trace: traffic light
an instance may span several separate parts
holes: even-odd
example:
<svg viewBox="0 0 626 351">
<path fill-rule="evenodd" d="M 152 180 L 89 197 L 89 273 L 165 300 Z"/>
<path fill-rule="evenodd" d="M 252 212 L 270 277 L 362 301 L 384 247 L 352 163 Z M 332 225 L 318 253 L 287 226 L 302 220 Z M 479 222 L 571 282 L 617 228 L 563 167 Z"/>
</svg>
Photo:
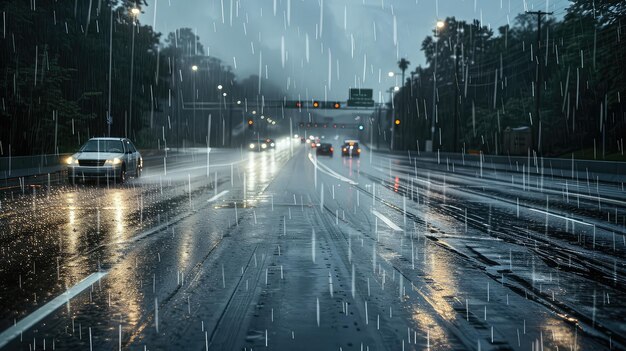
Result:
<svg viewBox="0 0 626 351">
<path fill-rule="evenodd" d="M 295 103 L 295 107 L 299 109 L 302 108 L 302 102 L 300 101 L 296 101 Z"/>
<path fill-rule="evenodd" d="M 313 101 L 313 108 L 319 108 L 320 106 L 320 102 L 318 101 Z"/>
<path fill-rule="evenodd" d="M 395 119 L 394 123 L 396 124 L 394 125 L 400 125 L 401 123 L 400 119 Z"/>
<path fill-rule="evenodd" d="M 341 108 L 341 104 L 338 102 L 334 102 L 333 104 L 333 108 L 335 109 L 339 109 Z"/>
<path fill-rule="evenodd" d="M 247 124 L 248 124 L 248 128 L 251 129 L 253 128 L 254 122 L 252 119 L 248 119 Z"/>
<path fill-rule="evenodd" d="M 363 129 L 364 131 L 364 125 L 360 124 L 358 126 L 358 130 L 362 131 Z"/>
</svg>

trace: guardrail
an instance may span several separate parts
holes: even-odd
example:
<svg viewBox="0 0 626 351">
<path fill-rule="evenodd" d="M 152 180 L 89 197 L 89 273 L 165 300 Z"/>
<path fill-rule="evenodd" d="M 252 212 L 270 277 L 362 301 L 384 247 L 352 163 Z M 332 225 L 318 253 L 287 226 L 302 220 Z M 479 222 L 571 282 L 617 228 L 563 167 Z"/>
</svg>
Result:
<svg viewBox="0 0 626 351">
<path fill-rule="evenodd" d="M 521 156 L 477 155 L 456 153 L 432 152 L 403 151 L 392 151 L 380 149 L 373 152 L 408 156 L 409 152 L 412 158 L 416 158 L 421 161 L 441 164 L 445 167 L 449 163 L 488 170 L 519 172 L 524 171 L 531 174 L 543 174 L 547 176 L 585 180 L 597 180 L 618 183 L 626 183 L 626 162 L 570 159 L 560 158 L 549 158 Z"/>
<path fill-rule="evenodd" d="M 60 171 L 63 169 L 62 161 L 72 154 L 44 154 L 44 155 L 5 157 L 0 157 L 0 179 L 4 179 L 43 174 L 52 173 Z"/>
</svg>

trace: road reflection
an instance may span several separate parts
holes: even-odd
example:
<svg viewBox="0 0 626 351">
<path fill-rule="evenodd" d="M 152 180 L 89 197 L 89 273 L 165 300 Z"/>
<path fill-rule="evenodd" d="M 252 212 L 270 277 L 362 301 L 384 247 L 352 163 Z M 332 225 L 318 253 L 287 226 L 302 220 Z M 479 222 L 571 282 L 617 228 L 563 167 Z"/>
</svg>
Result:
<svg viewBox="0 0 626 351">
<path fill-rule="evenodd" d="M 420 330 L 428 330 L 429 339 L 431 344 L 437 349 L 449 344 L 448 335 L 445 331 L 450 327 L 444 324 L 453 324 L 458 315 L 452 305 L 454 296 L 458 296 L 461 292 L 457 288 L 459 285 L 456 277 L 454 273 L 454 266 L 447 255 L 436 255 L 428 252 L 428 244 L 426 244 L 422 253 L 424 260 L 424 267 L 425 279 L 430 280 L 428 292 L 421 295 L 427 302 L 429 306 L 433 308 L 435 313 L 439 318 L 435 318 L 432 312 L 422 310 L 418 304 L 413 306 L 413 319 Z"/>
<path fill-rule="evenodd" d="M 246 182 L 244 189 L 244 199 L 247 206 L 258 200 L 258 196 L 278 172 L 278 168 L 280 161 L 277 161 L 277 153 L 286 152 L 286 150 L 279 150 L 277 149 L 260 152 L 249 152 L 248 156 L 248 160 L 244 170 Z"/>
</svg>

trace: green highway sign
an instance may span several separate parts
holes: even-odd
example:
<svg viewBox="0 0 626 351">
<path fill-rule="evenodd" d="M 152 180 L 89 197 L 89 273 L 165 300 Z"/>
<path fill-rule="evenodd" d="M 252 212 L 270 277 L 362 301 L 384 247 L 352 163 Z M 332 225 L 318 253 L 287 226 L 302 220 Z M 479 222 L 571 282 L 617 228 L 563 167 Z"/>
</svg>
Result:
<svg viewBox="0 0 626 351">
<path fill-rule="evenodd" d="M 372 98 L 373 96 L 373 89 L 350 89 L 349 92 L 348 106 L 359 107 L 374 107 L 374 102 Z"/>
</svg>

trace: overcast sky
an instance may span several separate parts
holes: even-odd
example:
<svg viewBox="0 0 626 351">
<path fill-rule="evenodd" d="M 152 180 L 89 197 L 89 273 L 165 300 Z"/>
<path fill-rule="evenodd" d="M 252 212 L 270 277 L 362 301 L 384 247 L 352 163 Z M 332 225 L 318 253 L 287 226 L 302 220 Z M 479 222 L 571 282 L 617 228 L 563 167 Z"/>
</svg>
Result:
<svg viewBox="0 0 626 351">
<path fill-rule="evenodd" d="M 378 101 L 386 89 L 399 83 L 401 78 L 388 78 L 387 71 L 399 71 L 396 62 L 404 56 L 412 63 L 407 73 L 426 61 L 420 49 L 423 39 L 431 34 L 437 19 L 453 16 L 466 20 L 478 19 L 485 25 L 495 28 L 514 21 L 515 17 L 526 10 L 549 10 L 562 17 L 569 0 L 148 0 L 149 4 L 141 18 L 142 23 L 151 24 L 165 37 L 167 33 L 182 27 L 190 27 L 196 32 L 209 55 L 219 58 L 227 65 L 231 66 L 240 79 L 254 73 L 267 77 L 294 97 L 300 95 L 302 99 L 347 100 L 349 87 L 374 88 L 374 99 Z"/>
</svg>

